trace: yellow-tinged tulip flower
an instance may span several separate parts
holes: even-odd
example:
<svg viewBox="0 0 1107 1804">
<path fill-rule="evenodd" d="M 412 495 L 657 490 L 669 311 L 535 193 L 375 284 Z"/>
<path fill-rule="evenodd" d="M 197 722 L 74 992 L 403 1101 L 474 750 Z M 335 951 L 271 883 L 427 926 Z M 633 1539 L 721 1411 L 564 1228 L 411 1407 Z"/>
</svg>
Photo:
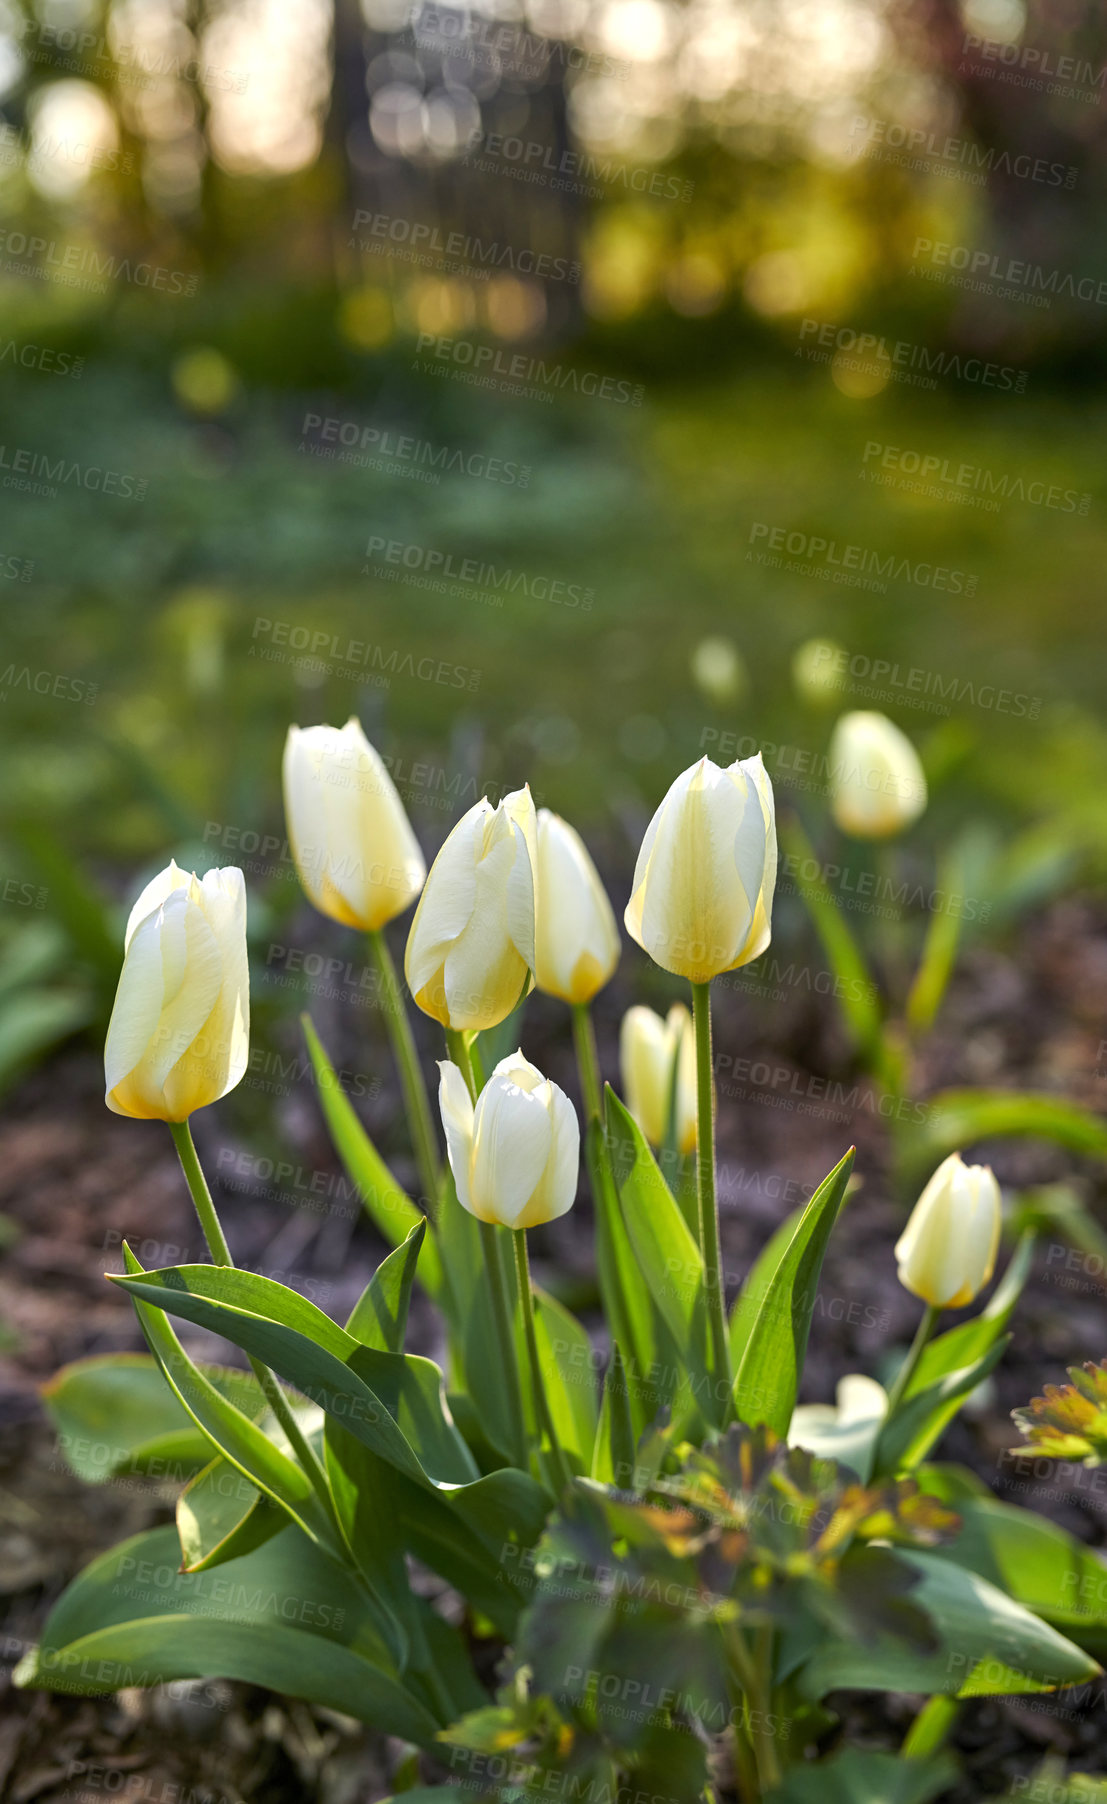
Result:
<svg viewBox="0 0 1107 1804">
<path fill-rule="evenodd" d="M 234 867 L 210 871 L 201 880 L 172 864 L 146 887 L 132 910 L 126 930 L 125 957 L 105 1046 L 106 1103 L 114 1112 L 131 1117 L 179 1123 L 229 1092 L 244 1076 L 249 1054 L 249 988 L 246 940 L 246 894 L 242 871 Z"/>
<path fill-rule="evenodd" d="M 992 1277 L 1000 1233 L 1001 1199 L 998 1182 L 989 1166 L 965 1166 L 958 1152 L 949 1155 L 931 1176 L 916 1204 L 907 1225 L 895 1248 L 899 1280 L 907 1289 L 933 1307 L 954 1308 L 968 1305 Z"/>
<path fill-rule="evenodd" d="M 829 752 L 832 815 L 845 832 L 861 838 L 885 838 L 911 824 L 924 810 L 927 800 L 926 780 L 915 747 L 892 721 L 877 711 L 855 711 L 842 716 L 835 725 Z"/>
<path fill-rule="evenodd" d="M 827 639 L 811 639 L 802 643 L 793 654 L 791 666 L 794 685 L 801 698 L 815 706 L 822 706 L 832 701 L 842 688 L 842 673 L 848 667 L 849 657 L 847 652 L 835 642 Z"/>
<path fill-rule="evenodd" d="M 557 814 L 543 808 L 537 814 L 538 890 L 535 979 L 538 989 L 570 1003 L 587 1003 L 608 982 L 618 962 L 621 947 L 614 914 L 592 860 L 577 832 Z"/>
<path fill-rule="evenodd" d="M 573 1106 L 564 1092 L 517 1051 L 498 1063 L 474 1106 L 461 1071 L 451 1061 L 441 1061 L 439 1101 L 449 1160 L 460 1203 L 479 1220 L 515 1229 L 528 1229 L 556 1219 L 567 1212 L 575 1200 L 579 1163 L 579 1127 Z"/>
<path fill-rule="evenodd" d="M 537 823 L 529 786 L 506 795 L 494 810 L 485 797 L 453 828 L 434 861 L 414 917 L 405 953 L 405 973 L 411 993 L 418 1006 L 449 1029 L 484 1030 L 506 1019 L 532 984 L 535 961 Z"/>
<path fill-rule="evenodd" d="M 778 863 L 773 789 L 759 754 L 723 769 L 705 757 L 675 780 L 649 825 L 638 856 L 625 923 L 630 934 L 661 967 L 698 983 L 752 961 L 768 947 L 771 935 L 771 910 Z"/>
<path fill-rule="evenodd" d="M 620 1064 L 626 1105 L 652 1146 L 662 1146 L 666 1136 L 675 1058 L 677 1062 L 675 1104 L 676 1145 L 681 1153 L 691 1152 L 697 1144 L 697 1100 L 695 1043 L 692 1016 L 683 1004 L 675 1004 L 664 1019 L 647 1006 L 635 1005 L 624 1014 L 620 1032 Z"/>
<path fill-rule="evenodd" d="M 283 781 L 288 838 L 303 888 L 314 905 L 324 914 L 346 926 L 377 930 L 405 910 L 419 893 L 426 875 L 425 861 L 389 773 L 354 717 L 341 729 L 325 725 L 289 728 L 283 760 Z"/>
</svg>

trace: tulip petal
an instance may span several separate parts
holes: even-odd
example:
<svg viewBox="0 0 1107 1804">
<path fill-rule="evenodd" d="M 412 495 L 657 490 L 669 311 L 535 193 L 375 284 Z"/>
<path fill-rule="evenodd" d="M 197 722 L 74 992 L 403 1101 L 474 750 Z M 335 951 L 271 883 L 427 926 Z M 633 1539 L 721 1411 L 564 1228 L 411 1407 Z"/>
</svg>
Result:
<svg viewBox="0 0 1107 1804">
<path fill-rule="evenodd" d="M 171 859 L 170 864 L 147 884 L 133 906 L 128 919 L 124 941 L 125 952 L 129 947 L 133 936 L 140 923 L 159 908 L 170 893 L 177 889 L 188 888 L 192 880 L 191 875 L 177 866 L 176 861 Z"/>
<path fill-rule="evenodd" d="M 551 1148 L 541 1180 L 515 1225 L 521 1228 L 531 1228 L 557 1219 L 569 1211 L 575 1200 L 579 1176 L 580 1150 L 580 1131 L 576 1112 L 568 1098 L 558 1086 L 549 1082 L 547 1107 L 551 1124 Z"/>
<path fill-rule="evenodd" d="M 474 1111 L 469 1091 L 462 1073 L 451 1060 L 440 1061 L 439 1108 L 447 1145 L 447 1154 L 459 1202 L 473 1214 L 470 1188 L 470 1165 L 472 1148 Z"/>
<path fill-rule="evenodd" d="M 493 811 L 487 801 L 482 799 L 464 815 L 448 836 L 435 859 L 415 913 L 405 952 L 405 973 L 412 995 L 424 990 L 441 969 L 453 942 L 459 937 L 472 917 L 477 893 L 477 864 L 483 848 L 485 826 Z"/>
<path fill-rule="evenodd" d="M 491 1079 L 479 1096 L 474 1114 L 474 1144 L 472 1166 L 472 1197 L 475 1214 L 514 1227 L 540 1183 L 551 1151 L 552 1124 L 540 1092 L 522 1089 L 506 1076 Z"/>
</svg>

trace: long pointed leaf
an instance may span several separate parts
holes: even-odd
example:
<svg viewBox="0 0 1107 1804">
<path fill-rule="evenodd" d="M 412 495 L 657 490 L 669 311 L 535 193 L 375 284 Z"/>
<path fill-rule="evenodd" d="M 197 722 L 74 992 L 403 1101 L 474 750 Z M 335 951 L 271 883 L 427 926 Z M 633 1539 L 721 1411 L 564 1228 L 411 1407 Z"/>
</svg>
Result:
<svg viewBox="0 0 1107 1804">
<path fill-rule="evenodd" d="M 854 1159 L 852 1147 L 813 1194 L 773 1270 L 766 1273 L 765 1289 L 758 1303 L 734 1381 L 733 1406 L 739 1420 L 753 1426 L 765 1423 L 781 1436 L 786 1436 L 799 1389 L 824 1253 L 846 1190 Z"/>
</svg>

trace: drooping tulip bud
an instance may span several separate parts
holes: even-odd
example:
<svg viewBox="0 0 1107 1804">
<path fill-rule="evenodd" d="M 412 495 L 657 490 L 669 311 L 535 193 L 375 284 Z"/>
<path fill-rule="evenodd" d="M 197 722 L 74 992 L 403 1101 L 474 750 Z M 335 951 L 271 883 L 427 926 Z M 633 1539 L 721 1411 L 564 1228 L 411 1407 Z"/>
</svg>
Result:
<svg viewBox="0 0 1107 1804">
<path fill-rule="evenodd" d="M 621 947 L 614 914 L 594 864 L 577 832 L 559 816 L 544 808 L 537 814 L 538 892 L 535 980 L 538 989 L 573 1004 L 588 1003 L 607 982 L 618 963 Z"/>
<path fill-rule="evenodd" d="M 171 864 L 146 887 L 130 914 L 125 937 L 125 956 L 105 1045 L 106 1103 L 117 1114 L 177 1123 L 233 1090 L 245 1073 L 249 1051 L 249 997 L 245 886 L 242 872 L 234 866 L 207 872 L 201 881 Z"/>
<path fill-rule="evenodd" d="M 705 757 L 675 780 L 654 816 L 640 848 L 624 922 L 630 934 L 661 967 L 698 983 L 752 961 L 768 947 L 771 935 L 771 910 L 778 864 L 773 789 L 759 754 L 723 769 Z"/>
<path fill-rule="evenodd" d="M 566 1214 L 575 1199 L 579 1165 L 579 1125 L 572 1105 L 565 1093 L 518 1052 L 500 1061 L 473 1105 L 461 1070 L 450 1061 L 441 1061 L 439 1103 L 450 1163 L 460 1203 L 479 1220 L 518 1230 L 535 1227 Z"/>
<path fill-rule="evenodd" d="M 969 1304 L 992 1277 L 1002 1221 L 1000 1188 L 990 1167 L 981 1165 L 966 1166 L 956 1151 L 939 1165 L 926 1185 L 895 1248 L 899 1281 L 911 1292 L 936 1308 L 957 1308 Z"/>
<path fill-rule="evenodd" d="M 404 911 L 419 893 L 427 872 L 424 859 L 391 777 L 354 717 L 341 729 L 325 725 L 289 728 L 283 760 L 283 781 L 288 837 L 300 880 L 311 902 L 325 915 L 348 926 L 374 931 Z"/>
<path fill-rule="evenodd" d="M 697 1142 L 697 1100 L 695 1043 L 692 1016 L 683 1004 L 675 1004 L 664 1019 L 647 1006 L 635 1005 L 624 1014 L 620 1032 L 620 1064 L 626 1105 L 652 1146 L 660 1147 L 666 1140 L 671 1103 L 675 1106 L 674 1122 L 676 1146 L 682 1154 L 693 1151 Z"/>
<path fill-rule="evenodd" d="M 494 810 L 486 797 L 469 810 L 449 834 L 432 865 L 410 930 L 405 957 L 405 976 L 417 1006 L 448 1028 L 486 1030 L 510 1015 L 532 983 L 535 960 L 537 824 L 529 787 L 508 794 Z"/>
<path fill-rule="evenodd" d="M 921 764 L 913 745 L 893 722 L 877 711 L 855 711 L 842 716 L 836 724 L 829 749 L 831 804 L 834 817 L 841 830 L 861 838 L 885 838 L 908 826 L 923 812 L 927 801 L 927 785 Z"/>
</svg>

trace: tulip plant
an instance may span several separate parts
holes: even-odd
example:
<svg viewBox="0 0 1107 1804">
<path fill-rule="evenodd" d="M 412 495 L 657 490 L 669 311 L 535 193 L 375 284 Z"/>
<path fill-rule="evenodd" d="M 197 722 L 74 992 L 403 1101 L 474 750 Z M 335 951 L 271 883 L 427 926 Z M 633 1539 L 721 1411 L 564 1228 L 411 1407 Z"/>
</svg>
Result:
<svg viewBox="0 0 1107 1804">
<path fill-rule="evenodd" d="M 783 839 L 796 882 L 837 982 L 835 991 L 854 1058 L 867 1069 L 883 1093 L 883 1110 L 895 1128 L 897 1161 L 903 1184 L 909 1189 L 936 1160 L 969 1141 L 1007 1136 L 1041 1136 L 1079 1154 L 1107 1157 L 1107 1129 L 1096 1115 L 1056 1095 L 961 1087 L 920 1098 L 915 1081 L 915 1053 L 924 1034 L 934 1025 L 955 967 L 966 919 L 982 918 L 990 905 L 984 873 L 979 871 L 984 896 L 965 895 L 974 883 L 967 839 L 940 853 L 927 926 L 914 970 L 901 925 L 878 921 L 871 946 L 851 930 L 825 873 L 849 856 L 849 844 L 872 847 L 883 892 L 891 896 L 923 892 L 900 863 L 896 841 L 924 814 L 929 790 L 917 751 L 902 730 L 880 712 L 863 710 L 842 714 L 832 732 L 827 756 L 831 821 L 844 840 L 824 866 L 797 816 L 789 821 Z M 1027 1213 L 1101 1258 L 1107 1253 L 1107 1240 L 1071 1190 L 1057 1185 L 1052 1195 L 1041 1193 Z"/>
<path fill-rule="evenodd" d="M 627 1799 L 927 1800 L 951 1781 L 947 1739 L 961 1697 L 1054 1691 L 1098 1675 L 1107 1619 L 1095 1556 L 1037 1515 L 999 1503 L 971 1473 L 933 1457 L 943 1430 L 1001 1357 L 1033 1247 L 1024 1236 L 985 1305 L 946 1326 L 943 1311 L 969 1309 L 991 1281 L 1000 1237 L 1001 1195 L 991 1171 L 949 1156 L 932 1176 L 895 1251 L 901 1279 L 923 1306 L 918 1335 L 888 1391 L 865 1373 L 844 1380 L 835 1404 L 797 1402 L 824 1253 L 850 1185 L 849 1149 L 802 1210 L 780 1222 L 735 1297 L 724 1294 L 716 1184 L 711 982 L 769 946 L 776 865 L 775 800 L 759 756 L 722 770 L 705 759 L 674 782 L 645 833 L 624 918 L 630 935 L 689 991 L 666 1021 L 634 1007 L 622 1027 L 626 1101 L 601 1085 L 589 1008 L 621 954 L 614 914 L 580 836 L 521 791 L 468 810 L 428 872 L 384 764 L 356 724 L 290 731 L 284 769 L 289 835 L 306 894 L 325 915 L 368 936 L 378 965 L 422 1198 L 407 1194 L 372 1144 L 309 1021 L 304 1028 L 334 1146 L 390 1249 L 343 1325 L 279 1282 L 235 1266 L 190 1135 L 189 1116 L 228 1094 L 246 1070 L 249 1018 L 244 879 L 233 869 L 193 876 L 171 864 L 134 905 L 106 1051 L 107 1104 L 119 1113 L 168 1123 L 211 1260 L 146 1271 L 128 1246 L 121 1276 L 150 1352 L 80 1360 L 53 1379 L 46 1400 L 77 1471 L 92 1481 L 145 1471 L 182 1477 L 175 1524 L 144 1532 L 94 1560 L 58 1601 L 19 1680 L 77 1694 L 214 1674 L 265 1685 L 356 1718 L 407 1744 L 396 1778 L 409 1800 Z M 528 1234 L 544 1227 L 550 1248 L 576 1196 L 583 1136 L 603 1318 L 588 1328 L 531 1277 Z M 519 1049 L 489 1066 L 488 1038 L 535 985 L 569 1005 L 584 1117 Z M 910 1693 L 918 1707 L 902 1749 L 880 1753 L 846 1745 L 832 1703 L 842 1688 Z M 438 1131 L 384 929 L 419 896 L 403 965 L 411 1000 L 443 1029 Z M 440 1359 L 405 1350 L 414 1287 L 437 1307 Z M 674 1195 L 653 1148 L 695 1151 L 695 1196 Z M 246 1364 L 210 1364 L 178 1337 L 182 1322 L 236 1347 Z"/>
</svg>

